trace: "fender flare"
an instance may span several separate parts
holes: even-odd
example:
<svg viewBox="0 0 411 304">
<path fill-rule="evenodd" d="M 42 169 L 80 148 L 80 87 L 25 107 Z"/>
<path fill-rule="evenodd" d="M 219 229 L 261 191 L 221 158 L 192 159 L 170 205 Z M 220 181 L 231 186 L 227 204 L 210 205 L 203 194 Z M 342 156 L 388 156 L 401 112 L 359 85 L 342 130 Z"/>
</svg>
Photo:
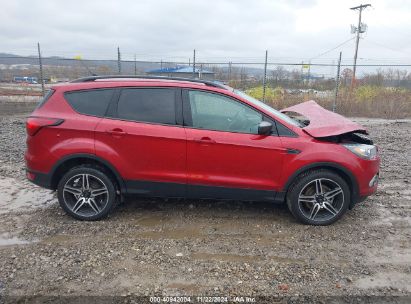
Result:
<svg viewBox="0 0 411 304">
<path fill-rule="evenodd" d="M 66 162 L 75 159 L 86 158 L 92 160 L 93 160 L 102 164 L 109 169 L 116 179 L 120 187 L 122 195 L 123 193 L 124 195 L 127 191 L 126 185 L 123 179 L 116 168 L 108 161 L 104 159 L 93 154 L 83 153 L 79 153 L 77 154 L 73 154 L 63 157 L 60 159 L 55 163 L 50 171 L 51 181 L 53 181 L 58 168 Z"/>
<path fill-rule="evenodd" d="M 296 177 L 305 172 L 309 170 L 322 168 L 326 169 L 330 169 L 344 175 L 343 178 L 347 180 L 349 184 L 351 191 L 351 197 L 350 208 L 352 208 L 356 202 L 358 202 L 360 198 L 358 181 L 353 173 L 345 167 L 337 163 L 329 162 L 317 162 L 302 167 L 297 170 L 288 178 L 286 183 L 283 188 L 284 193 L 286 194 L 289 188 L 294 181 Z"/>
</svg>

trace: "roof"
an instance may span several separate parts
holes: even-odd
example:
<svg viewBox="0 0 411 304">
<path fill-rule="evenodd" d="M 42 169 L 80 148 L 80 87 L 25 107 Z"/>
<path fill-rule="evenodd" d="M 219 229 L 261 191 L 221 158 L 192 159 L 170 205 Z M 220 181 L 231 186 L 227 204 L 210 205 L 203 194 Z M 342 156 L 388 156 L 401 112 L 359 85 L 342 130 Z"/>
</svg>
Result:
<svg viewBox="0 0 411 304">
<path fill-rule="evenodd" d="M 193 67 L 191 66 L 176 66 L 178 67 L 169 68 L 171 67 L 166 68 L 156 69 L 148 71 L 146 72 L 149 73 L 193 73 Z M 214 72 L 207 70 L 199 68 L 195 68 L 195 73 L 208 74 L 214 74 Z"/>
</svg>

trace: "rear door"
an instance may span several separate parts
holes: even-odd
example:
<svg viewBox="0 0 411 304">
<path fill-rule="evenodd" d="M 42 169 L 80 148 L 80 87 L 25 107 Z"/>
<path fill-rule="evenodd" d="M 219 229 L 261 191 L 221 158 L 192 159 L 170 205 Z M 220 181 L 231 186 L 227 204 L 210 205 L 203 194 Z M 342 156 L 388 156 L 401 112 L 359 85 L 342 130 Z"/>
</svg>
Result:
<svg viewBox="0 0 411 304">
<path fill-rule="evenodd" d="M 181 124 L 182 119 L 181 102 L 181 90 L 173 88 L 124 88 L 118 91 L 118 101 L 110 106 L 109 117 L 104 118 L 99 124 L 96 131 L 96 151 L 97 155 L 108 158 L 119 171 L 125 181 L 128 193 L 145 194 L 152 196 L 174 196 L 179 197 L 185 195 L 186 173 L 186 138 L 185 131 Z"/>
<path fill-rule="evenodd" d="M 280 140 L 275 131 L 269 136 L 257 135 L 258 125 L 261 121 L 266 119 L 262 113 L 240 101 L 225 95 L 199 90 L 184 90 L 184 117 L 187 135 L 187 172 L 188 192 L 189 196 L 197 196 L 213 198 L 228 198 L 274 200 L 275 190 L 279 189 L 280 176 L 284 151 Z"/>
</svg>

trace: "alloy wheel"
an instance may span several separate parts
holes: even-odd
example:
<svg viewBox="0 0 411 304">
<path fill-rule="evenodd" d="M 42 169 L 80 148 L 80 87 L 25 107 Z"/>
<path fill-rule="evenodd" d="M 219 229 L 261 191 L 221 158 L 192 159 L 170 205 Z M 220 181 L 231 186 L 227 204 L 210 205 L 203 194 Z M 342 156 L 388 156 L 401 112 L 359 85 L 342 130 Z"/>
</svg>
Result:
<svg viewBox="0 0 411 304">
<path fill-rule="evenodd" d="M 108 203 L 109 199 L 109 192 L 107 187 L 101 179 L 91 174 L 77 174 L 69 179 L 64 185 L 63 190 L 63 198 L 66 205 L 72 212 L 78 215 L 88 217 L 94 216 L 102 212 Z"/>
<path fill-rule="evenodd" d="M 298 205 L 303 215 L 309 220 L 318 222 L 331 220 L 339 214 L 344 205 L 344 193 L 341 186 L 334 180 L 323 178 L 318 178 L 307 183 L 300 192 L 298 198 Z"/>
</svg>

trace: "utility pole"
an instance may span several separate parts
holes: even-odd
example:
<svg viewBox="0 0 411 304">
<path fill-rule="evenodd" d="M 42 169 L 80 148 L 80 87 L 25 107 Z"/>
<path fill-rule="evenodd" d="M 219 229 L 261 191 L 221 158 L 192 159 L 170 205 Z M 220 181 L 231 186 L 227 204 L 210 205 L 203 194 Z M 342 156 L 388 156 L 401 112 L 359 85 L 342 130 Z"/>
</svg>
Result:
<svg viewBox="0 0 411 304">
<path fill-rule="evenodd" d="M 355 7 L 349 8 L 352 10 L 357 10 L 359 11 L 359 15 L 358 24 L 356 30 L 356 42 L 354 58 L 353 71 L 351 86 L 351 90 L 352 90 L 355 84 L 356 68 L 357 61 L 358 49 L 359 44 L 360 34 L 365 32 L 365 27 L 363 31 L 361 21 L 363 8 L 364 9 L 372 5 L 370 4 L 362 4 L 360 5 Z"/>
<path fill-rule="evenodd" d="M 335 96 L 332 108 L 332 111 L 335 112 L 336 110 L 336 106 L 338 95 L 340 79 L 340 70 L 341 64 L 342 52 L 340 51 L 338 63 L 337 70 L 336 80 L 335 89 Z"/>
<path fill-rule="evenodd" d="M 266 86 L 267 70 L 267 64 L 268 56 L 268 52 L 266 49 L 265 56 L 264 72 L 263 81 L 263 102 L 265 102 L 266 90 Z"/>
<path fill-rule="evenodd" d="M 193 71 L 192 73 L 194 79 L 195 77 L 195 73 L 196 57 L 196 51 L 194 48 L 193 55 Z"/>
<path fill-rule="evenodd" d="M 43 72 L 42 59 L 41 54 L 40 45 L 38 42 L 38 51 L 39 65 L 40 73 L 40 77 L 42 92 L 43 96 L 45 96 L 45 90 L 44 81 Z"/>
<path fill-rule="evenodd" d="M 118 63 L 117 61 L 118 65 L 118 74 L 121 75 L 121 55 L 119 47 L 118 48 Z"/>
</svg>

